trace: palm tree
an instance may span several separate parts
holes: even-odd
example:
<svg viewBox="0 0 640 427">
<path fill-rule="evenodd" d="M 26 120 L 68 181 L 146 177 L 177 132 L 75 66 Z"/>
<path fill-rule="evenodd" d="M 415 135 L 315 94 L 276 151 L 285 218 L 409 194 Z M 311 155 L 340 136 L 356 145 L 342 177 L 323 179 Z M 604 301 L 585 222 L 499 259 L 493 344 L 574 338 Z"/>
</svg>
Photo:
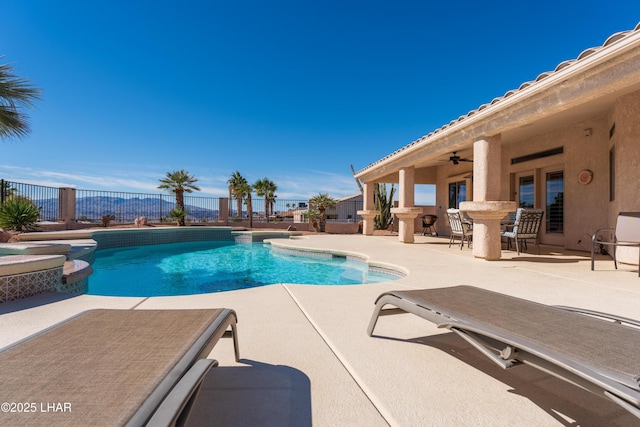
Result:
<svg viewBox="0 0 640 427">
<path fill-rule="evenodd" d="M 337 205 L 337 201 L 326 193 L 322 193 L 315 196 L 308 201 L 320 212 L 319 224 L 320 232 L 325 232 L 326 220 L 327 220 L 326 209 L 332 208 Z"/>
<path fill-rule="evenodd" d="M 227 182 L 229 191 L 229 200 L 235 197 L 237 205 L 237 211 L 236 213 L 238 217 L 242 218 L 242 204 L 243 196 L 238 194 L 238 189 L 243 185 L 248 183 L 246 179 L 241 175 L 239 171 L 235 171 Z"/>
<path fill-rule="evenodd" d="M 274 203 L 277 196 L 275 195 L 275 191 L 277 191 L 277 186 L 273 181 L 269 181 L 268 185 L 267 186 L 267 198 L 269 202 L 270 214 L 271 215 L 273 215 L 274 211 Z"/>
<path fill-rule="evenodd" d="M 265 177 L 264 179 L 258 180 L 254 183 L 253 187 L 259 197 L 264 197 L 264 209 L 267 222 L 269 222 L 269 218 L 272 213 L 273 215 L 273 203 L 275 199 L 275 192 L 277 189 L 277 185 L 272 181 Z"/>
<path fill-rule="evenodd" d="M 246 202 L 249 219 L 249 227 L 253 229 L 253 223 L 252 200 L 252 191 L 254 190 L 252 186 L 246 182 L 245 182 L 238 186 L 235 190 L 235 194 L 241 201 L 243 200 Z"/>
<path fill-rule="evenodd" d="M 26 116 L 20 112 L 21 107 L 28 107 L 33 105 L 33 101 L 39 99 L 41 90 L 33 87 L 32 87 L 26 79 L 20 78 L 14 75 L 10 64 L 0 64 L 0 139 L 15 137 L 22 137 L 27 135 L 29 131 L 29 127 Z"/>
<path fill-rule="evenodd" d="M 176 201 L 176 207 L 177 211 L 186 212 L 184 202 L 184 193 L 190 193 L 193 191 L 200 191 L 200 188 L 195 185 L 198 180 L 194 177 L 190 175 L 188 171 L 182 170 L 179 171 L 167 172 L 165 179 L 160 179 L 161 185 L 158 186 L 158 189 L 167 190 L 171 193 L 175 193 Z M 185 219 L 183 215 L 178 221 L 179 226 L 185 226 Z"/>
</svg>

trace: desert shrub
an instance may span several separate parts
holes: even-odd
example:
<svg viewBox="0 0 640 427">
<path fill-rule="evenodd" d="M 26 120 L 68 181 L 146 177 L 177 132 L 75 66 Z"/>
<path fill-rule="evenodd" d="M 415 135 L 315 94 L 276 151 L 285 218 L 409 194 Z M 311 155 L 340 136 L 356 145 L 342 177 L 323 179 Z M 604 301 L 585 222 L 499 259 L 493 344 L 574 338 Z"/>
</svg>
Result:
<svg viewBox="0 0 640 427">
<path fill-rule="evenodd" d="M 109 226 L 111 221 L 116 219 L 114 215 L 105 215 L 101 217 L 101 226 L 106 227 L 108 227 Z"/>
</svg>

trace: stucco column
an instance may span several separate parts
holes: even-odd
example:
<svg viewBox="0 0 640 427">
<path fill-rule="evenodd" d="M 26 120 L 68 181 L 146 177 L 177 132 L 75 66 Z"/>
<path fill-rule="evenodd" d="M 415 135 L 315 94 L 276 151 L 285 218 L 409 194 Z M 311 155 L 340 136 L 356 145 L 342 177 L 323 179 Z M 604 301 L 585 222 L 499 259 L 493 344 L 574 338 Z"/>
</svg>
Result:
<svg viewBox="0 0 640 427">
<path fill-rule="evenodd" d="M 363 219 L 363 235 L 373 235 L 374 227 L 374 219 L 377 214 L 378 216 L 378 211 L 374 209 L 374 182 L 365 182 L 363 185 L 363 206 L 364 210 L 358 211 L 357 212 Z"/>
<path fill-rule="evenodd" d="M 222 198 L 219 198 L 219 207 L 218 211 L 219 213 L 218 222 L 221 223 L 228 225 L 229 213 L 229 198 L 224 197 L 220 197 Z"/>
<path fill-rule="evenodd" d="M 474 200 L 470 202 L 464 202 L 460 203 L 460 209 L 473 219 L 473 257 L 489 260 L 499 260 L 501 256 L 500 220 L 505 217 L 507 213 L 516 209 L 516 202 L 499 201 L 501 186 L 501 154 L 500 135 L 481 139 L 474 142 L 474 164 L 473 173 L 474 183 L 473 190 Z"/>
<path fill-rule="evenodd" d="M 76 221 L 75 215 L 76 213 L 76 189 L 68 187 L 59 188 L 59 220 L 63 221 L 67 226 L 68 226 Z"/>
<path fill-rule="evenodd" d="M 398 218 L 399 222 L 398 233 L 399 231 L 399 240 L 404 243 L 414 243 L 414 220 L 422 212 L 422 208 L 415 208 L 414 202 L 415 168 L 412 166 L 399 169 L 399 204 L 398 208 L 392 208 L 391 211 Z"/>
<path fill-rule="evenodd" d="M 473 201 L 492 201 L 499 200 L 501 189 L 501 148 L 500 143 L 501 139 L 500 134 L 494 137 L 481 139 L 474 143 L 473 191 Z"/>
</svg>

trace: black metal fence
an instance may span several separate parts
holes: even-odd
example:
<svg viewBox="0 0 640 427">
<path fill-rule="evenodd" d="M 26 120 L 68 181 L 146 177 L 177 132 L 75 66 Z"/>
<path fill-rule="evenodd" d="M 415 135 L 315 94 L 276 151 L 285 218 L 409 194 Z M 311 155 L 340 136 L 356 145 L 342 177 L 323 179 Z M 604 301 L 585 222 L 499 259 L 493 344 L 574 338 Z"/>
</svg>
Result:
<svg viewBox="0 0 640 427">
<path fill-rule="evenodd" d="M 40 221 L 45 221 L 58 222 L 61 217 L 59 198 L 59 189 L 55 187 L 49 187 L 38 185 L 21 183 L 4 180 L 0 180 L 0 205 L 10 198 L 21 198 L 28 199 L 40 208 Z"/>
<path fill-rule="evenodd" d="M 146 217 L 148 222 L 156 223 L 169 221 L 169 214 L 176 206 L 174 194 L 155 194 L 75 189 L 50 187 L 0 180 L 0 204 L 11 197 L 22 197 L 30 200 L 40 208 L 40 221 L 48 221 L 57 222 L 66 220 L 64 210 L 75 210 L 75 215 L 67 215 L 79 222 L 92 223 L 101 223 L 103 217 L 109 216 L 112 223 L 133 223 L 135 219 L 142 216 Z M 186 218 L 187 222 L 218 222 L 219 218 L 228 217 L 230 222 L 247 220 L 249 215 L 245 199 L 239 207 L 235 199 L 228 200 L 228 211 L 221 215 L 220 208 L 220 198 L 184 195 L 185 208 L 189 213 Z M 305 215 L 310 206 L 308 200 L 298 199 L 276 199 L 265 204 L 264 198 L 253 198 L 252 203 L 253 222 L 307 222 Z M 359 222 L 362 218 L 356 213 L 363 208 L 362 200 L 340 200 L 336 207 L 326 210 L 328 222 Z"/>
<path fill-rule="evenodd" d="M 265 198 L 252 198 L 253 222 L 303 222 L 304 212 L 308 211 L 308 200 L 279 200 L 269 201 L 265 207 Z M 229 217 L 231 221 L 235 220 L 248 219 L 248 208 L 245 199 L 240 206 L 240 215 L 238 212 L 238 203 L 236 199 L 229 200 Z"/>
<path fill-rule="evenodd" d="M 101 222 L 103 216 L 113 216 L 111 222 L 120 223 L 133 223 L 137 217 L 146 216 L 148 222 L 169 222 L 169 213 L 176 207 L 175 195 L 167 194 L 152 194 L 87 190 L 76 190 L 76 219 L 80 222 Z M 195 197 L 184 195 L 185 208 L 189 213 L 186 218 L 187 221 L 196 222 L 216 222 L 219 217 L 219 198 L 207 197 Z"/>
<path fill-rule="evenodd" d="M 265 199 L 261 198 L 252 198 L 253 222 L 308 222 L 305 218 L 305 213 L 309 210 L 310 205 L 308 200 L 298 199 L 277 199 L 265 206 Z M 362 200 L 345 200 L 338 202 L 335 208 L 328 209 L 326 212 L 328 222 L 344 223 L 347 222 L 357 222 L 362 219 L 356 212 L 363 209 L 363 204 Z M 229 216 L 230 220 L 248 219 L 248 208 L 245 200 L 241 205 L 241 215 L 238 214 L 238 205 L 237 200 L 233 199 L 229 201 Z"/>
</svg>

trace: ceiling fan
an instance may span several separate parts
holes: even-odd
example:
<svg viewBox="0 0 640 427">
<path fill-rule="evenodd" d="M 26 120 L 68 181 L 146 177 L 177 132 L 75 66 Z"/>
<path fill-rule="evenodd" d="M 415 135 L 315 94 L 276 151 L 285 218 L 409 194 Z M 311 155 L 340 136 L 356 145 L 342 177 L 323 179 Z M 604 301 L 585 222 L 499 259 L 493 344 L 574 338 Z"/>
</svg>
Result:
<svg viewBox="0 0 640 427">
<path fill-rule="evenodd" d="M 449 159 L 452 163 L 452 164 L 457 165 L 461 162 L 473 162 L 473 160 L 472 159 L 462 158 L 456 154 L 458 152 L 453 152 Z"/>
</svg>

